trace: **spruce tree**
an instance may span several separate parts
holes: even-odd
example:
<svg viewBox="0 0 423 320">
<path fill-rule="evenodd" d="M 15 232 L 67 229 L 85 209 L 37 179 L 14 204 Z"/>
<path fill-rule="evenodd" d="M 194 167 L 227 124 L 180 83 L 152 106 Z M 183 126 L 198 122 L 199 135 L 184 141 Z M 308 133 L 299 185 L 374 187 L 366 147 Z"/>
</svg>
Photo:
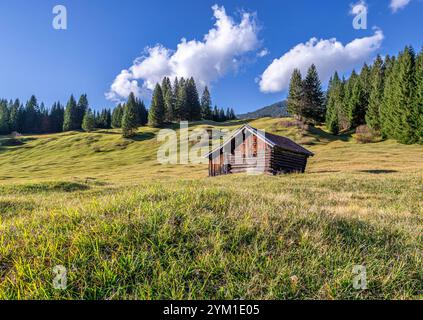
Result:
<svg viewBox="0 0 423 320">
<path fill-rule="evenodd" d="M 179 105 L 178 101 L 179 87 L 179 81 L 177 77 L 175 77 L 173 85 L 173 100 L 174 98 L 173 105 L 173 114 L 168 116 L 171 120 L 172 121 L 178 121 L 179 119 Z"/>
<path fill-rule="evenodd" d="M 416 128 L 416 142 L 423 144 L 423 47 L 416 59 L 416 65 L 415 70 L 416 68 L 415 77 L 416 85 L 415 96 L 414 101 L 415 99 L 415 106 L 414 104 L 415 113 L 414 117 L 415 121 L 414 127 Z"/>
<path fill-rule="evenodd" d="M 160 127 L 164 124 L 165 118 L 165 111 L 164 100 L 162 90 L 160 85 L 156 84 L 153 94 L 151 105 L 149 112 L 149 125 L 153 127 Z"/>
<path fill-rule="evenodd" d="M 138 127 L 137 121 L 136 106 L 136 100 L 134 95 L 131 91 L 131 94 L 129 95 L 127 103 L 125 105 L 122 120 L 122 131 L 123 137 L 127 138 L 131 137 L 135 135 Z"/>
<path fill-rule="evenodd" d="M 329 131 L 334 134 L 339 134 L 339 111 L 338 109 L 339 105 L 339 101 L 342 95 L 342 85 L 341 81 L 337 72 L 335 72 L 334 76 L 330 79 L 328 88 L 327 92 L 326 103 L 326 126 Z"/>
<path fill-rule="evenodd" d="M 291 77 L 288 96 L 287 101 L 287 109 L 288 113 L 294 116 L 299 116 L 303 114 L 304 98 L 304 94 L 303 83 L 301 73 L 299 69 L 294 69 Z"/>
<path fill-rule="evenodd" d="M 393 137 L 402 143 L 413 143 L 417 141 L 413 118 L 414 112 L 414 99 L 416 87 L 415 78 L 415 55 L 413 49 L 407 46 L 400 54 L 398 58 L 398 65 L 397 72 L 395 76 L 395 82 L 394 86 L 395 94 L 395 101 L 393 110 L 394 112 L 394 128 Z"/>
<path fill-rule="evenodd" d="M 172 90 L 168 90 L 164 96 L 165 109 L 166 111 L 165 117 L 165 121 L 169 123 L 174 121 L 176 117 L 175 106 L 175 104 L 176 100 Z"/>
<path fill-rule="evenodd" d="M 164 100 L 165 116 L 165 122 L 172 122 L 173 120 L 174 108 L 174 99 L 172 87 L 170 79 L 168 77 L 164 77 L 162 81 L 162 92 Z"/>
<path fill-rule="evenodd" d="M 79 99 L 78 104 L 77 102 L 75 125 L 74 131 L 76 129 L 78 130 L 82 128 L 82 122 L 86 112 L 88 110 L 89 106 L 88 99 L 86 94 L 82 94 Z"/>
<path fill-rule="evenodd" d="M 371 74 L 371 90 L 370 92 L 368 109 L 365 117 L 367 125 L 376 132 L 380 132 L 381 128 L 381 120 L 380 111 L 382 107 L 383 102 L 384 80 L 384 64 L 382 58 L 378 55 L 372 67 Z"/>
<path fill-rule="evenodd" d="M 365 112 L 367 112 L 368 104 L 369 104 L 369 100 L 372 84 L 372 77 L 371 68 L 365 63 L 360 73 L 361 89 L 362 87 L 363 95 Z M 363 115 L 363 119 L 360 119 L 360 122 L 363 123 L 365 122 L 365 115 Z"/>
<path fill-rule="evenodd" d="M 191 77 L 188 81 L 186 87 L 187 94 L 187 98 L 188 120 L 195 121 L 201 120 L 201 106 L 200 104 L 198 92 L 195 81 L 193 77 Z"/>
<path fill-rule="evenodd" d="M 177 91 L 175 108 L 176 120 L 188 120 L 188 110 L 187 99 L 186 82 L 184 78 L 183 77 L 178 81 Z"/>
<path fill-rule="evenodd" d="M 40 110 L 38 117 L 39 117 L 40 127 L 39 131 L 40 133 L 44 133 L 51 132 L 51 126 L 49 114 L 49 110 L 46 108 L 44 103 L 42 102 L 40 105 L 39 112 Z"/>
<path fill-rule="evenodd" d="M 88 108 L 85 113 L 82 124 L 82 129 L 87 132 L 91 132 L 94 130 L 95 126 L 95 120 L 94 115 L 91 110 L 91 109 Z"/>
<path fill-rule="evenodd" d="M 66 106 L 66 108 L 64 114 L 63 131 L 68 131 L 77 130 L 80 126 L 78 122 L 79 117 L 78 113 L 77 104 L 72 94 Z"/>
<path fill-rule="evenodd" d="M 204 89 L 201 99 L 201 109 L 202 119 L 207 120 L 212 120 L 212 103 L 210 93 L 207 86 Z"/>
<path fill-rule="evenodd" d="M 351 94 L 348 99 L 348 103 L 349 105 L 348 109 L 349 113 L 348 118 L 350 121 L 352 129 L 364 124 L 365 119 L 366 107 L 367 101 L 365 91 L 364 92 L 362 81 L 358 80 L 360 81 L 355 81 L 351 83 Z"/>
<path fill-rule="evenodd" d="M 16 99 L 12 105 L 11 106 L 9 112 L 9 127 L 11 132 L 18 132 L 20 129 L 22 124 L 21 123 L 22 119 L 21 114 L 22 116 L 22 111 L 19 99 Z"/>
<path fill-rule="evenodd" d="M 144 102 L 140 99 L 136 99 L 137 120 L 138 126 L 143 126 L 147 124 L 148 120 L 148 115 Z"/>
<path fill-rule="evenodd" d="M 394 113 L 396 96 L 395 89 L 395 82 L 396 74 L 398 71 L 398 64 L 396 58 L 388 56 L 385 59 L 385 73 L 383 101 L 382 107 L 380 111 L 381 119 L 381 133 L 384 138 L 393 138 L 393 131 L 395 119 Z"/>
<path fill-rule="evenodd" d="M 40 127 L 38 109 L 38 103 L 36 98 L 33 94 L 29 100 L 26 104 L 25 108 L 24 123 L 24 132 L 27 133 L 38 133 Z"/>
<path fill-rule="evenodd" d="M 64 109 L 60 103 L 61 102 L 58 102 L 54 103 L 50 111 L 50 113 L 49 118 L 50 116 L 51 130 L 53 132 L 62 132 L 63 128 L 64 114 Z"/>
<path fill-rule="evenodd" d="M 360 82 L 359 75 L 353 70 L 348 80 L 344 81 L 343 100 L 339 102 L 338 107 L 338 117 L 339 131 L 343 131 L 351 129 L 353 126 L 353 120 L 354 116 L 352 108 L 353 103 L 352 100 L 353 96 L 353 92 L 356 82 Z"/>
<path fill-rule="evenodd" d="M 121 104 L 119 104 L 113 109 L 112 118 L 112 123 L 111 121 L 112 128 L 121 128 L 122 122 L 123 112 L 123 108 Z"/>
<path fill-rule="evenodd" d="M 8 104 L 6 100 L 1 100 L 0 103 L 0 135 L 5 135 L 10 133 L 9 122 L 9 111 L 7 106 Z"/>
<path fill-rule="evenodd" d="M 321 84 L 316 67 L 313 63 L 308 70 L 307 75 L 303 82 L 304 98 L 304 106 L 301 112 L 302 117 L 309 121 L 318 122 L 323 122 L 325 113 L 323 92 L 321 88 Z"/>
</svg>

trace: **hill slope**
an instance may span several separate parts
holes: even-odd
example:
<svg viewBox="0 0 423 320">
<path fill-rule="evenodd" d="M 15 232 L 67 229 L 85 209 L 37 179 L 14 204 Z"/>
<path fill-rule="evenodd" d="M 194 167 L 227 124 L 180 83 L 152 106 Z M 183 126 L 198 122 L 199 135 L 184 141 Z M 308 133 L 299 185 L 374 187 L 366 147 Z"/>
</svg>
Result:
<svg viewBox="0 0 423 320">
<path fill-rule="evenodd" d="M 139 136 L 132 140 L 122 139 L 118 131 L 112 130 L 84 133 L 73 132 L 54 135 L 27 137 L 24 145 L 0 147 L 0 299 L 196 299 L 367 299 L 386 298 L 407 299 L 420 297 L 422 284 L 421 233 L 418 227 L 423 224 L 421 205 L 423 201 L 423 147 L 400 145 L 391 141 L 367 145 L 358 145 L 347 136 L 335 138 L 318 128 L 303 133 L 284 119 L 262 119 L 252 122 L 253 126 L 290 137 L 307 145 L 315 154 L 305 175 L 267 176 L 236 175 L 207 179 L 207 164 L 173 165 L 160 166 L 156 161 L 157 143 L 155 129 L 141 128 Z M 66 290 L 53 290 L 53 269 L 57 265 L 64 265 L 68 271 L 68 285 Z M 358 291 L 353 288 L 354 265 L 366 265 L 368 290 Z M 236 129 L 242 122 L 222 123 L 222 128 Z M 207 127 L 211 123 L 199 123 L 191 128 Z"/>
<path fill-rule="evenodd" d="M 276 118 L 289 116 L 289 115 L 286 109 L 286 101 L 281 101 L 265 107 L 259 109 L 253 112 L 251 112 L 244 114 L 236 115 L 240 119 L 255 119 L 269 117 Z"/>
</svg>

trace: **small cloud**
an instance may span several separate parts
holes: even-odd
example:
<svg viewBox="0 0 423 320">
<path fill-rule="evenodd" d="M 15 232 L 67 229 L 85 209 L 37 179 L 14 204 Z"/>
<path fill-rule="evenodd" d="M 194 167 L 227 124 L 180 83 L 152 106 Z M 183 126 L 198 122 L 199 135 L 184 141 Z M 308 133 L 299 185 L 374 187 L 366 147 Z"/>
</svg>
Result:
<svg viewBox="0 0 423 320">
<path fill-rule="evenodd" d="M 257 56 L 261 58 L 266 56 L 270 53 L 268 49 L 266 48 L 264 48 L 264 49 L 259 52 L 258 52 Z"/>
<path fill-rule="evenodd" d="M 395 13 L 399 10 L 403 8 L 409 4 L 411 0 L 391 0 L 390 7 L 393 13 Z"/>
</svg>

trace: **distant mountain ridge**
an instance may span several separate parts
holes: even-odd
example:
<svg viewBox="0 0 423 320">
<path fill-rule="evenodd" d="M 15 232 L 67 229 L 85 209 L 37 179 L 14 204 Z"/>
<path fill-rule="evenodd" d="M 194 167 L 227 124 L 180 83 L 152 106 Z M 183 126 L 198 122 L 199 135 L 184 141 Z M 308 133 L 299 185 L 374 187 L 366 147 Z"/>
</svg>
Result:
<svg viewBox="0 0 423 320">
<path fill-rule="evenodd" d="M 285 117 L 289 116 L 288 112 L 287 111 L 286 101 L 281 101 L 265 107 L 259 109 L 255 111 L 243 114 L 238 115 L 236 116 L 240 119 L 255 119 L 267 117 L 277 118 L 278 117 Z"/>
</svg>

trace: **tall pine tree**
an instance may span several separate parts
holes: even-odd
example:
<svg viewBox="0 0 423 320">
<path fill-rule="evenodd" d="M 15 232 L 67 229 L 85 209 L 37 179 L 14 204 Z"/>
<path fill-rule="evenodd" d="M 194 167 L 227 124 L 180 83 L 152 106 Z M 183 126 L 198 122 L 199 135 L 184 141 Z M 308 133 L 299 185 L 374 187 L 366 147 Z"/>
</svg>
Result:
<svg viewBox="0 0 423 320">
<path fill-rule="evenodd" d="M 82 122 L 86 112 L 88 110 L 89 106 L 88 99 L 86 94 L 82 94 L 79 99 L 79 100 L 77 104 L 76 118 L 75 123 L 75 129 L 81 129 L 82 127 Z"/>
<path fill-rule="evenodd" d="M 195 81 L 193 77 L 192 77 L 187 81 L 186 88 L 187 94 L 188 116 L 187 120 L 196 121 L 201 120 L 201 107 L 198 93 Z"/>
<path fill-rule="evenodd" d="M 160 127 L 164 124 L 165 118 L 165 111 L 164 100 L 162 90 L 160 85 L 156 84 L 153 94 L 151 105 L 149 112 L 149 125 L 153 127 Z"/>
<path fill-rule="evenodd" d="M 372 129 L 377 132 L 380 132 L 381 128 L 381 120 L 380 111 L 382 107 L 383 102 L 384 80 L 384 64 L 382 58 L 378 55 L 372 67 L 371 74 L 371 89 L 369 99 L 369 104 L 367 112 L 365 117 L 366 119 L 366 124 Z"/>
<path fill-rule="evenodd" d="M 10 133 L 9 122 L 9 115 L 8 104 L 6 100 L 1 100 L 0 103 L 0 135 L 5 135 Z"/>
<path fill-rule="evenodd" d="M 288 96 L 287 101 L 287 109 L 288 113 L 294 116 L 299 116 L 303 114 L 304 100 L 304 91 L 302 78 L 300 70 L 294 69 L 291 77 Z"/>
<path fill-rule="evenodd" d="M 313 121 L 314 123 L 323 122 L 325 116 L 324 97 L 323 92 L 321 88 L 321 84 L 316 67 L 313 63 L 308 70 L 307 75 L 303 82 L 304 96 L 304 107 L 300 115 L 308 121 Z"/>
<path fill-rule="evenodd" d="M 12 105 L 11 104 L 9 115 L 9 123 L 10 131 L 13 132 L 18 132 L 21 130 L 22 126 L 22 120 L 23 112 L 19 99 L 16 99 Z"/>
<path fill-rule="evenodd" d="M 80 127 L 79 119 L 79 115 L 78 111 L 77 104 L 73 95 L 72 94 L 67 103 L 64 114 L 63 131 L 67 131 L 78 130 Z"/>
<path fill-rule="evenodd" d="M 122 122 L 123 112 L 123 108 L 121 104 L 119 104 L 113 109 L 112 118 L 112 124 L 111 122 L 112 128 L 121 128 Z"/>
<path fill-rule="evenodd" d="M 207 86 L 204 89 L 201 99 L 201 110 L 202 118 L 206 120 L 212 120 L 212 103 L 210 93 Z"/>
<path fill-rule="evenodd" d="M 188 118 L 188 110 L 187 99 L 186 82 L 184 78 L 182 77 L 178 82 L 176 99 L 175 110 L 176 116 L 176 120 L 187 120 Z"/>
<path fill-rule="evenodd" d="M 350 96 L 348 98 L 348 105 L 349 103 L 348 109 L 349 113 L 348 118 L 350 121 L 352 128 L 356 128 L 360 125 L 364 124 L 366 111 L 366 106 L 367 102 L 365 90 L 363 88 L 363 82 L 358 79 L 358 81 L 354 81 L 350 84 L 351 88 Z"/>
<path fill-rule="evenodd" d="M 88 108 L 85 113 L 82 124 L 82 129 L 87 132 L 91 132 L 94 130 L 95 126 L 95 120 L 94 115 L 91 110 L 91 109 Z"/>
<path fill-rule="evenodd" d="M 131 92 L 125 105 L 122 120 L 122 131 L 123 137 L 127 138 L 131 137 L 135 135 L 138 127 L 137 120 L 138 122 L 137 115 L 136 104 L 136 100 L 134 94 Z"/>
<path fill-rule="evenodd" d="M 421 144 L 423 144 L 423 47 L 416 59 L 416 65 L 415 70 L 416 68 L 415 77 L 416 84 L 415 97 L 415 116 L 414 114 L 415 123 L 414 127 L 416 128 L 416 141 Z"/>
<path fill-rule="evenodd" d="M 407 46 L 398 58 L 398 65 L 397 72 L 394 79 L 395 101 L 393 110 L 394 112 L 394 126 L 393 137 L 402 143 L 413 143 L 417 141 L 413 118 L 414 114 L 414 107 L 415 101 L 414 99 L 416 87 L 415 78 L 415 54 L 412 48 Z"/>
<path fill-rule="evenodd" d="M 394 112 L 396 100 L 395 94 L 396 74 L 398 70 L 398 64 L 395 57 L 386 56 L 385 61 L 385 75 L 383 101 L 382 107 L 380 111 L 381 119 L 381 133 L 384 138 L 393 138 L 393 131 L 395 124 L 395 119 Z"/>
<path fill-rule="evenodd" d="M 335 72 L 334 76 L 330 79 L 327 93 L 326 102 L 326 126 L 331 133 L 335 134 L 339 134 L 339 109 L 344 98 L 344 91 L 343 84 L 337 72 Z"/>
<path fill-rule="evenodd" d="M 51 126 L 50 128 L 52 132 L 61 132 L 63 131 L 64 113 L 64 109 L 60 102 L 56 102 L 58 103 L 54 103 L 50 111 L 50 122 Z"/>
<path fill-rule="evenodd" d="M 29 100 L 26 104 L 25 108 L 24 123 L 24 133 L 38 133 L 40 128 L 40 123 L 39 110 L 38 103 L 36 98 L 33 94 Z"/>
</svg>

